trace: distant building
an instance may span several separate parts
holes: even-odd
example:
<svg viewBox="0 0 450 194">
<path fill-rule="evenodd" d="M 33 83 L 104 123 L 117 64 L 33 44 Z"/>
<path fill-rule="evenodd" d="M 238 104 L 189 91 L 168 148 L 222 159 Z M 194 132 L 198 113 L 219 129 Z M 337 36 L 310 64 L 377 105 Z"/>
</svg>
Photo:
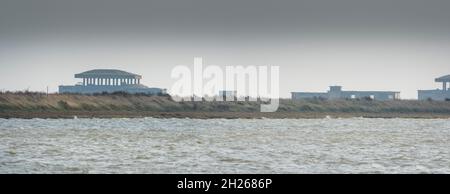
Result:
<svg viewBox="0 0 450 194">
<path fill-rule="evenodd" d="M 319 98 L 324 99 L 353 99 L 370 98 L 374 100 L 378 100 L 382 101 L 389 100 L 393 100 L 400 99 L 400 92 L 390 91 L 342 91 L 342 87 L 340 86 L 330 86 L 330 90 L 325 93 L 321 93 L 299 92 L 292 92 L 292 98 L 293 100 L 304 99 Z"/>
<path fill-rule="evenodd" d="M 448 87 L 447 83 L 450 83 L 450 75 L 445 75 L 447 76 L 440 77 L 435 79 L 435 82 L 439 82 L 442 83 L 442 90 L 437 89 L 435 90 L 419 90 L 418 93 L 418 99 L 421 100 L 428 100 L 428 99 L 440 101 L 450 100 L 450 91 Z"/>
<path fill-rule="evenodd" d="M 223 90 L 219 91 L 219 96 L 220 96 L 234 97 L 232 98 L 237 97 L 237 91 L 226 91 Z"/>
<path fill-rule="evenodd" d="M 228 100 L 237 98 L 237 91 L 232 91 L 223 90 L 219 91 L 219 97 L 223 97 L 224 99 L 222 100 L 227 100 L 228 98 Z"/>
<path fill-rule="evenodd" d="M 159 88 L 150 88 L 139 83 L 143 76 L 119 70 L 111 69 L 96 69 L 81 73 L 75 74 L 75 78 L 81 78 L 82 82 L 72 86 L 59 86 L 59 93 L 77 93 L 84 94 L 105 93 L 124 92 L 133 94 L 137 93 L 154 94 L 165 94 L 167 90 Z"/>
</svg>

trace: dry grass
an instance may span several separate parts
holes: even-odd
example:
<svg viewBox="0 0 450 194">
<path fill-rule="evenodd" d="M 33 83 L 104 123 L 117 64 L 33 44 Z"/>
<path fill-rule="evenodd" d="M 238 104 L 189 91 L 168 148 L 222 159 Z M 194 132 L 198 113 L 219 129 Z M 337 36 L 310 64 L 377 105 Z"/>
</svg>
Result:
<svg viewBox="0 0 450 194">
<path fill-rule="evenodd" d="M 157 96 L 122 94 L 86 95 L 64 94 L 22 93 L 0 93 L 0 117 L 13 117 L 14 114 L 18 115 L 51 113 L 55 115 L 64 115 L 74 113 L 87 116 L 93 114 L 102 115 L 121 115 L 126 117 L 130 116 L 153 115 L 156 113 L 167 113 L 170 117 L 175 117 L 176 113 L 183 116 L 196 115 L 200 117 L 233 117 L 233 115 L 240 115 L 240 117 L 279 117 L 284 118 L 307 117 L 317 115 L 321 117 L 324 115 L 344 115 L 375 117 L 393 117 L 400 115 L 408 115 L 408 117 L 427 117 L 435 115 L 441 115 L 438 117 L 448 117 L 450 114 L 450 102 L 426 101 L 405 100 L 389 101 L 353 100 L 347 100 L 331 101 L 316 99 L 295 101 L 282 99 L 277 113 L 264 115 L 259 113 L 260 107 L 260 102 L 176 102 L 172 100 L 170 96 Z"/>
</svg>

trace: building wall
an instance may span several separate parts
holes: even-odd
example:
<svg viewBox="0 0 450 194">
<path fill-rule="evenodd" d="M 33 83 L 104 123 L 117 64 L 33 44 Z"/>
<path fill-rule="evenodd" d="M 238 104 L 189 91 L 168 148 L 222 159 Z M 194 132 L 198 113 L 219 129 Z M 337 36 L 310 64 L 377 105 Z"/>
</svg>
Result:
<svg viewBox="0 0 450 194">
<path fill-rule="evenodd" d="M 327 93 L 315 93 L 299 92 L 293 92 L 291 93 L 292 97 L 293 100 L 304 99 L 319 98 L 323 98 L 328 99 L 329 97 Z"/>
<path fill-rule="evenodd" d="M 355 99 L 367 98 L 371 98 L 375 100 L 385 101 L 386 100 L 392 100 L 399 99 L 399 93 L 397 92 L 393 92 L 373 91 L 345 91 L 343 92 L 342 93 L 341 98 L 348 99 L 357 98 Z"/>
<path fill-rule="evenodd" d="M 418 93 L 418 99 L 421 100 L 426 100 L 430 99 L 440 101 L 442 101 L 450 99 L 450 91 L 436 90 L 419 90 Z"/>
<path fill-rule="evenodd" d="M 137 93 L 154 94 L 164 94 L 167 92 L 163 89 L 157 88 L 144 88 L 140 87 L 124 86 L 102 86 L 92 85 L 84 86 L 80 85 L 77 85 L 73 86 L 59 86 L 59 93 L 73 93 L 88 94 L 101 93 L 105 92 L 109 93 L 120 92 L 124 92 L 133 94 Z"/>
<path fill-rule="evenodd" d="M 354 99 L 371 98 L 375 100 L 380 100 L 380 101 L 400 99 L 400 93 L 398 92 L 380 91 L 341 91 L 341 87 L 334 86 L 329 88 L 331 90 L 326 93 L 319 93 L 297 92 L 292 92 L 292 99 L 296 100 L 297 99 L 301 99 L 322 98 L 334 100 L 335 99 Z"/>
</svg>

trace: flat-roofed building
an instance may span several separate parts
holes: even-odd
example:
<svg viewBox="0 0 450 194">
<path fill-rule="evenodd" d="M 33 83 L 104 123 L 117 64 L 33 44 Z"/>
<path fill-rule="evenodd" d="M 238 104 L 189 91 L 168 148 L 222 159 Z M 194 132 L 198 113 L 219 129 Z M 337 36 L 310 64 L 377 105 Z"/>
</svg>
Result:
<svg viewBox="0 0 450 194">
<path fill-rule="evenodd" d="M 449 101 L 450 99 L 450 88 L 449 90 L 450 82 L 450 75 L 446 75 L 435 79 L 435 82 L 442 83 L 442 89 L 428 90 L 419 90 L 418 93 L 418 99 L 421 100 L 430 100 L 445 101 Z"/>
<path fill-rule="evenodd" d="M 383 101 L 400 99 L 400 92 L 394 91 L 343 91 L 341 86 L 330 86 L 330 90 L 326 92 L 321 93 L 303 92 L 291 92 L 292 98 L 293 100 L 304 99 L 315 99 L 313 98 L 322 99 L 328 99 L 332 100 L 337 99 L 355 99 L 370 98 L 370 99 Z"/>
</svg>

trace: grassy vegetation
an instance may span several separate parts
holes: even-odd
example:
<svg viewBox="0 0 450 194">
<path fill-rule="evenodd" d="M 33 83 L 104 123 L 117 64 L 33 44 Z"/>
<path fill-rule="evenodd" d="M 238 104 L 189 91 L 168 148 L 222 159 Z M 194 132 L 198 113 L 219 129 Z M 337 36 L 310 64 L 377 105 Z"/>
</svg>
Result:
<svg viewBox="0 0 450 194">
<path fill-rule="evenodd" d="M 5 93 L 0 93 L 0 117 L 10 117 L 8 113 L 17 112 L 21 112 L 25 113 L 30 112 L 88 112 L 165 112 L 200 112 L 204 113 L 213 112 L 228 112 L 251 113 L 259 112 L 260 108 L 260 102 L 193 102 L 189 101 L 181 102 L 175 102 L 169 95 L 155 96 L 140 94 L 133 95 L 124 93 L 88 95 L 72 94 L 50 94 L 27 92 L 21 92 L 15 93 L 7 92 Z M 319 99 L 302 100 L 294 101 L 286 99 L 281 99 L 278 113 L 333 113 L 340 114 L 373 113 L 378 115 L 387 114 L 433 114 L 450 115 L 450 102 L 426 101 L 405 100 L 387 101 L 373 101 L 369 99 L 353 100 L 340 100 L 334 101 Z"/>
</svg>

